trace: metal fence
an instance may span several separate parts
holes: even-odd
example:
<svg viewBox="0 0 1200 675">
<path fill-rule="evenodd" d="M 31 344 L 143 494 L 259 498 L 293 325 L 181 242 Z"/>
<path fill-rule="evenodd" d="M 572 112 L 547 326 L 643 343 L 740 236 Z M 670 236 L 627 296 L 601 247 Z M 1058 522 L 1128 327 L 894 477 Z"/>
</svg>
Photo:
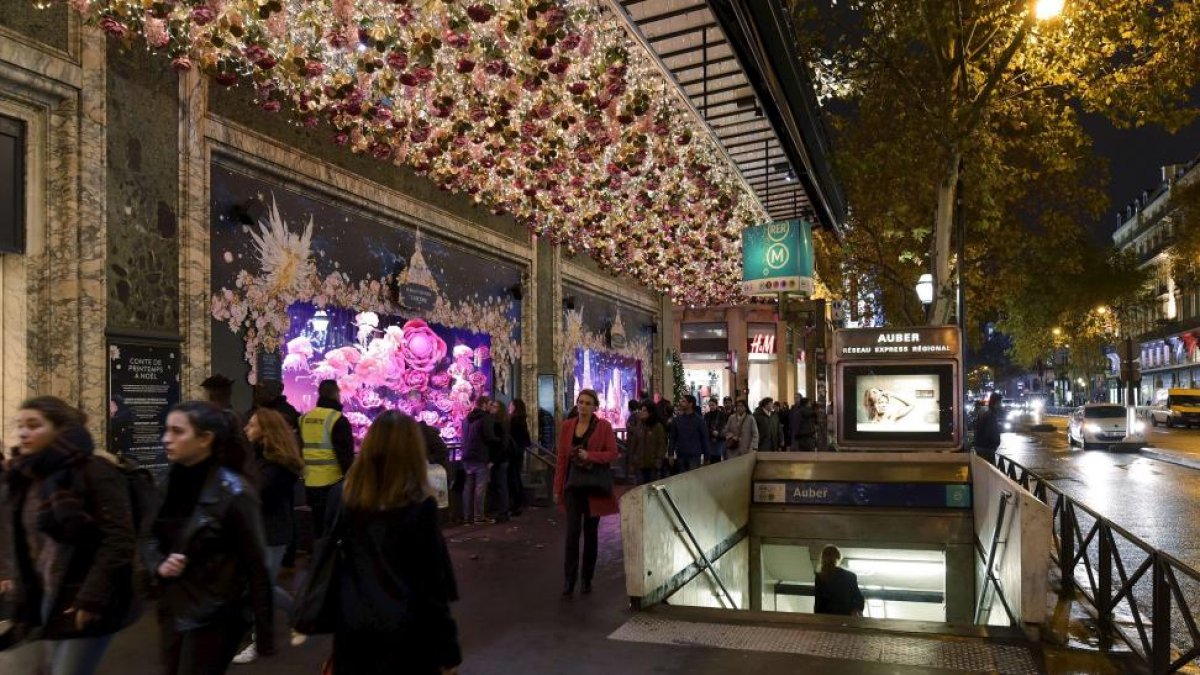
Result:
<svg viewBox="0 0 1200 675">
<path fill-rule="evenodd" d="M 1001 471 L 1052 508 L 1054 544 L 1052 558 L 1060 566 L 1064 594 L 1077 588 L 1095 608 L 1101 627 L 1120 636 L 1146 661 L 1154 675 L 1173 673 L 1194 662 L 1200 655 L 1200 634 L 1192 604 L 1200 599 L 1200 573 L 1168 554 L 1156 548 L 1067 495 L 1040 476 L 1006 456 L 997 455 L 996 464 Z"/>
</svg>

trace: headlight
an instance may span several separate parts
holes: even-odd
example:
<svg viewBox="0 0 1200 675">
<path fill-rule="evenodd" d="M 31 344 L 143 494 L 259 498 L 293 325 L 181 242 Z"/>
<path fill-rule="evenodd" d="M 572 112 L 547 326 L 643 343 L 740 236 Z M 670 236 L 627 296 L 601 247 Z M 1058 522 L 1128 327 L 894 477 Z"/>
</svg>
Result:
<svg viewBox="0 0 1200 675">
<path fill-rule="evenodd" d="M 1093 423 L 1088 423 L 1083 426 L 1084 430 L 1090 433 L 1096 434 L 1101 433 L 1102 429 L 1097 424 Z"/>
<path fill-rule="evenodd" d="M 1008 419 L 1011 420 L 1018 419 L 1021 413 L 1017 410 L 1013 410 L 1008 413 Z"/>
</svg>

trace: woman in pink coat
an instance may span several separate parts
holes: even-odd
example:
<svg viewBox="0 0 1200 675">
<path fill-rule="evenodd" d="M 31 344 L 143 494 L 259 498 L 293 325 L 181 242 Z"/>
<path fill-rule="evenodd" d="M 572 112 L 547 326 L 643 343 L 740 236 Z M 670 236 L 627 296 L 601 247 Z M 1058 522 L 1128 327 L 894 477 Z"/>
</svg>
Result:
<svg viewBox="0 0 1200 675">
<path fill-rule="evenodd" d="M 600 517 L 618 513 L 617 502 L 611 490 L 604 491 L 588 488 L 568 487 L 570 469 L 578 467 L 578 471 L 609 464 L 617 459 L 618 453 L 614 431 L 609 423 L 595 414 L 599 404 L 597 392 L 585 388 L 579 394 L 576 402 L 578 417 L 564 420 L 558 436 L 557 449 L 557 469 L 555 475 L 555 496 L 560 509 L 566 512 L 567 524 L 564 595 L 572 595 L 579 573 L 579 538 L 583 535 L 582 593 L 590 593 L 598 551 L 598 526 Z"/>
</svg>

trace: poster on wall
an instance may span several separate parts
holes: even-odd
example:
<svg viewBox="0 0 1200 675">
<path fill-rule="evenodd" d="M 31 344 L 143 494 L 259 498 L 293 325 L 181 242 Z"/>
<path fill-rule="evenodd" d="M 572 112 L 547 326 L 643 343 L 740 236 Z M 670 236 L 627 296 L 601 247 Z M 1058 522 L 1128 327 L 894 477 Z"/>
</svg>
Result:
<svg viewBox="0 0 1200 675">
<path fill-rule="evenodd" d="M 493 375 L 489 335 L 428 323 L 422 318 L 403 318 L 338 307 L 318 308 L 310 303 L 294 303 L 288 310 L 290 322 L 282 368 L 285 397 L 303 413 L 315 407 L 318 389 L 321 380 L 335 380 L 339 385 L 345 417 L 350 421 L 356 439 L 361 442 L 374 416 L 387 409 L 400 410 L 437 429 L 445 441 L 459 442 L 462 423 L 478 396 L 492 394 Z"/>
<path fill-rule="evenodd" d="M 485 391 L 506 399 L 516 395 L 520 343 L 521 303 L 513 297 L 523 278 L 518 265 L 434 236 L 353 195 L 337 196 L 271 178 L 238 164 L 236 158 L 222 157 L 211 166 L 210 242 L 213 333 L 212 371 L 234 376 L 236 403 L 248 406 L 250 385 L 268 378 L 284 381 L 287 399 L 302 410 L 315 403 L 315 388 L 325 374 L 353 392 L 346 409 L 360 435 L 374 412 L 391 407 L 422 415 L 450 438 L 457 403 L 470 385 L 473 396 Z M 444 348 L 444 356 L 435 363 L 422 360 Z M 262 358 L 263 354 L 278 355 L 278 362 Z M 429 347 L 429 355 L 413 351 Z M 382 364 L 391 370 L 371 370 Z"/>
<path fill-rule="evenodd" d="M 627 425 L 629 414 L 629 402 L 635 399 L 641 386 L 641 361 L 614 353 L 587 349 L 576 349 L 576 361 L 574 377 L 574 390 L 576 394 L 583 389 L 591 389 L 596 391 L 600 400 L 598 415 L 611 423 L 614 429 L 624 429 Z"/>
<path fill-rule="evenodd" d="M 133 460 L 140 466 L 160 475 L 166 471 L 167 463 L 162 439 L 168 410 L 180 400 L 180 354 L 178 346 L 110 339 L 108 349 L 109 411 L 107 449 L 114 454 Z"/>
<path fill-rule="evenodd" d="M 865 374 L 856 378 L 857 405 L 856 432 L 940 432 L 939 395 L 940 380 L 937 373 L 916 374 Z"/>
</svg>

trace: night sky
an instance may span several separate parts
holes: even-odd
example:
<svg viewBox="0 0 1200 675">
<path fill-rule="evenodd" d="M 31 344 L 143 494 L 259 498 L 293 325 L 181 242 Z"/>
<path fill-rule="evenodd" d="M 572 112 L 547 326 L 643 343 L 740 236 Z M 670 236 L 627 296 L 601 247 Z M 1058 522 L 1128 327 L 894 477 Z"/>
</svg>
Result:
<svg viewBox="0 0 1200 675">
<path fill-rule="evenodd" d="M 1110 207 L 1094 227 L 1094 233 L 1099 243 L 1112 244 L 1111 236 L 1116 228 L 1115 211 L 1123 208 L 1144 190 L 1154 190 L 1162 181 L 1161 167 L 1166 164 L 1186 163 L 1200 155 L 1200 120 L 1172 135 L 1160 126 L 1150 126 L 1138 129 L 1119 129 L 1100 116 L 1085 116 L 1084 126 L 1094 140 L 1097 154 L 1108 159 L 1110 180 L 1106 191 L 1110 199 Z"/>
</svg>

